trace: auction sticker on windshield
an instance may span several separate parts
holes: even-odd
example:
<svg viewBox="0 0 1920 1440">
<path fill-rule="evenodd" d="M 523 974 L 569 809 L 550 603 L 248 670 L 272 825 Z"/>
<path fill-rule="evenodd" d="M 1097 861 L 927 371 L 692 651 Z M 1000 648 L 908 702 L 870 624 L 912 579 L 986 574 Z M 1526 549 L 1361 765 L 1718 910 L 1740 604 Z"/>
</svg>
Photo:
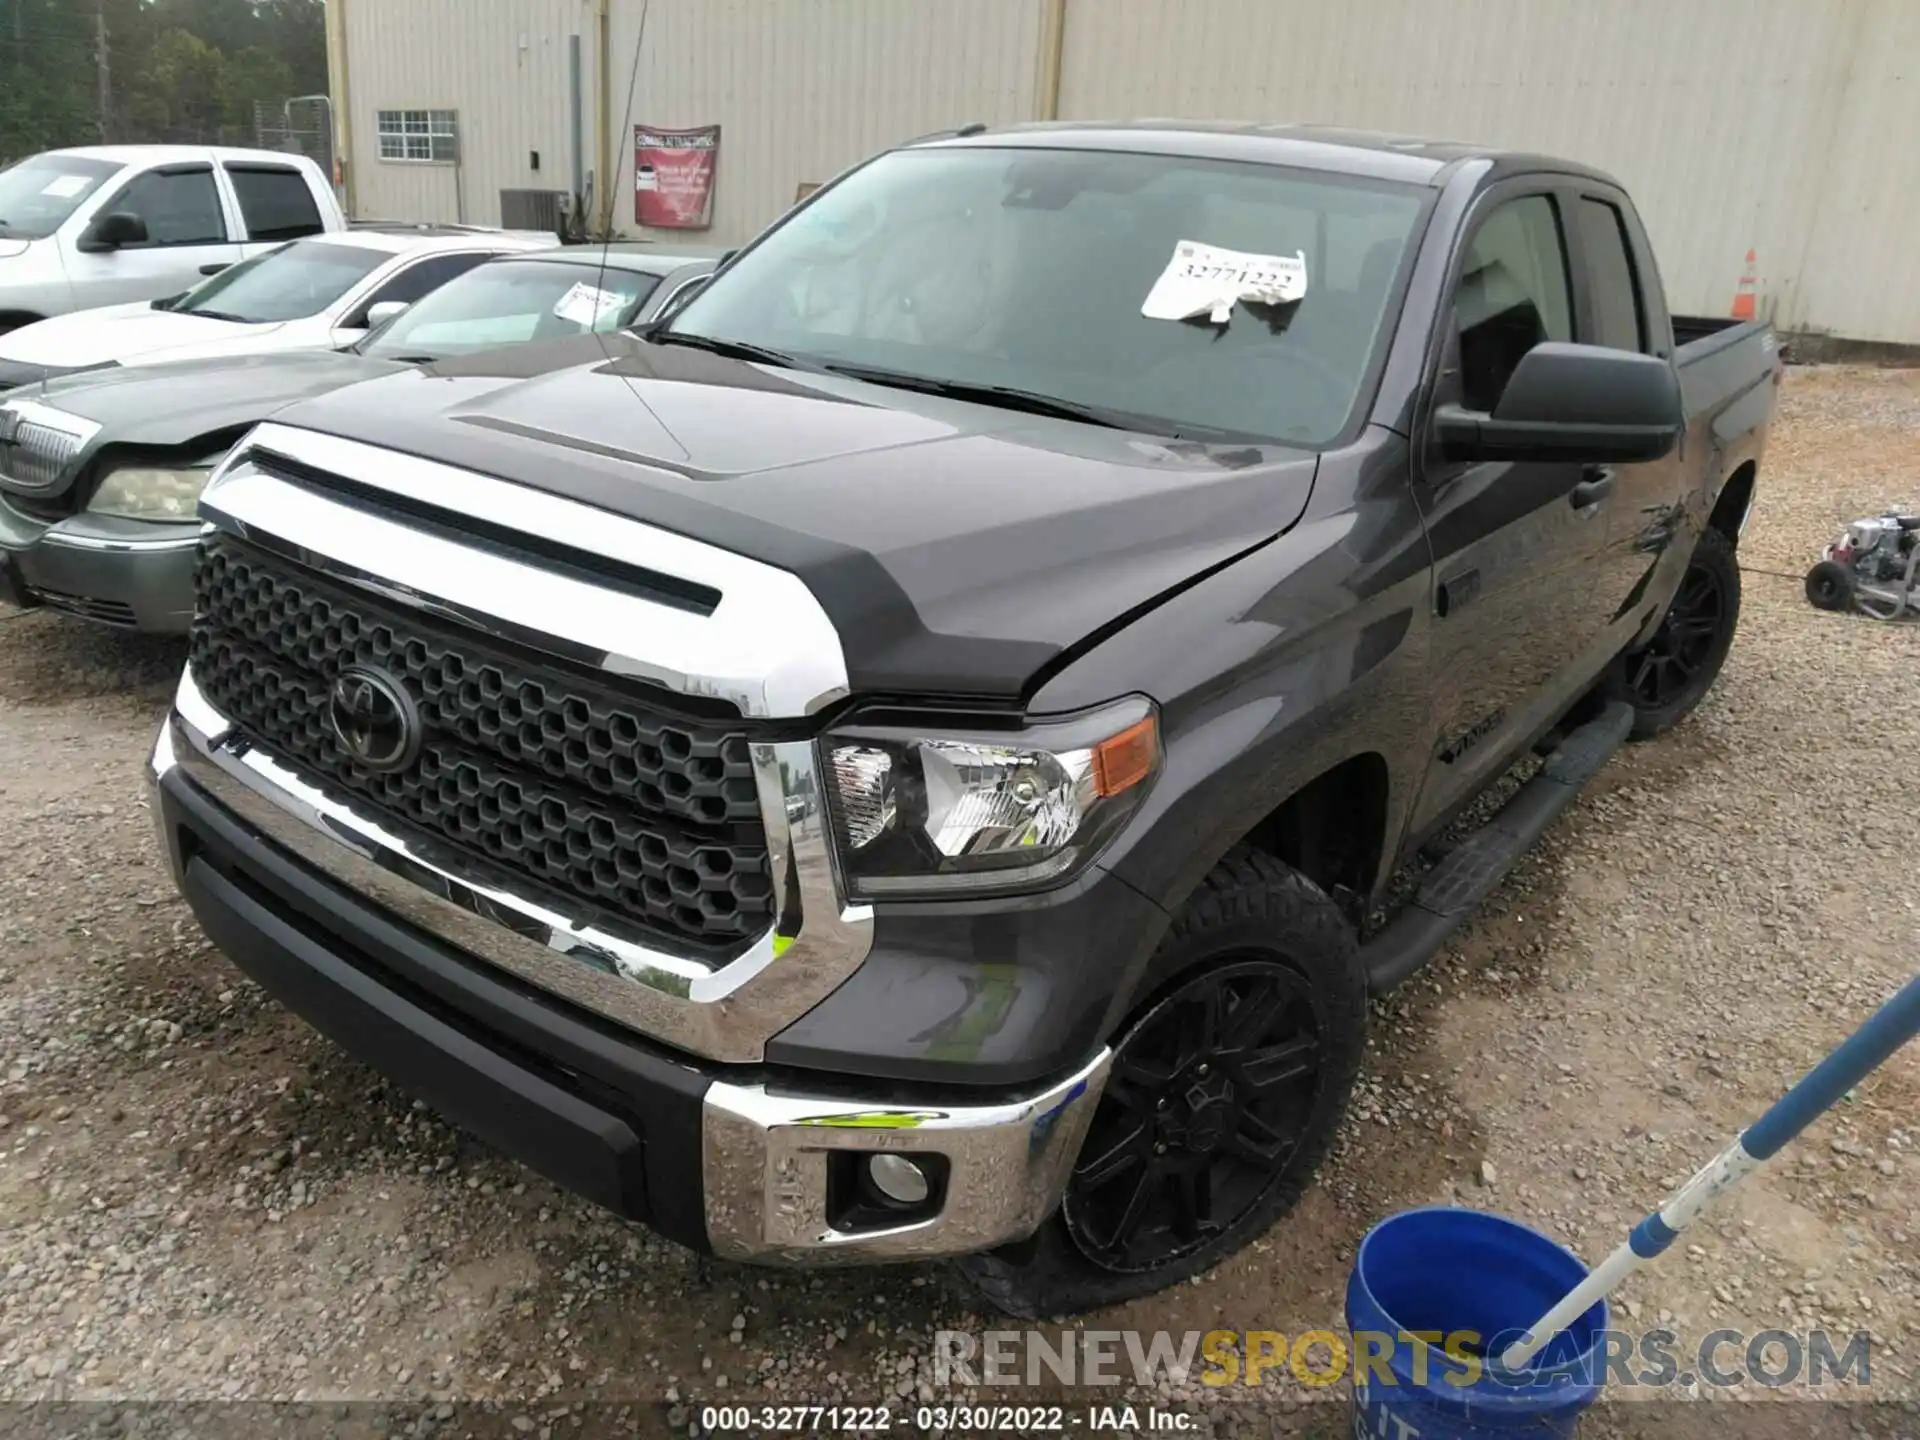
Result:
<svg viewBox="0 0 1920 1440">
<path fill-rule="evenodd" d="M 59 175 L 45 186 L 40 193 L 44 196 L 63 199 L 72 198 L 84 192 L 93 182 L 93 176 L 69 175 Z"/>
<path fill-rule="evenodd" d="M 1143 302 L 1141 314 L 1150 319 L 1185 320 L 1205 313 L 1214 324 L 1227 324 L 1236 302 L 1272 305 L 1293 303 L 1304 297 L 1308 285 L 1304 251 L 1288 256 L 1239 252 L 1184 239 L 1177 242 L 1172 257 Z"/>
<path fill-rule="evenodd" d="M 619 310 L 625 302 L 619 294 L 604 291 L 583 283 L 577 283 L 554 305 L 552 313 L 559 318 L 592 329 Z"/>
</svg>

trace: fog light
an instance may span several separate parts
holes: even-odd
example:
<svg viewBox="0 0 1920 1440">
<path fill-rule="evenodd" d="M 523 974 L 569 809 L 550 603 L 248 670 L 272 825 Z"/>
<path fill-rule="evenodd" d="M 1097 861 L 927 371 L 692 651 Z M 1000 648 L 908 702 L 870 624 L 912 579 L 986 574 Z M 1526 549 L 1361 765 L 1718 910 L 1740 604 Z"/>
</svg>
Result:
<svg viewBox="0 0 1920 1440">
<path fill-rule="evenodd" d="M 916 1162 L 895 1154 L 879 1154 L 868 1160 L 868 1177 L 878 1191 L 892 1201 L 909 1206 L 923 1204 L 930 1195 L 930 1183 L 927 1175 Z"/>
</svg>

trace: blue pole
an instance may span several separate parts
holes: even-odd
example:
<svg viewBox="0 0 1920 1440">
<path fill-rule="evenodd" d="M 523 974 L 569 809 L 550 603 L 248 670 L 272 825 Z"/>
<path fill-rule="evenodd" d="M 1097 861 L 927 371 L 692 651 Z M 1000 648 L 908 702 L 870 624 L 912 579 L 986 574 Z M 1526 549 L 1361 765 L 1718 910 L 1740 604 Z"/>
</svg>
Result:
<svg viewBox="0 0 1920 1440">
<path fill-rule="evenodd" d="M 1801 1079 L 1730 1146 L 1635 1226 L 1623 1243 L 1499 1357 L 1501 1366 L 1512 1371 L 1522 1370 L 1548 1341 L 1589 1309 L 1630 1274 L 1665 1251 L 1705 1208 L 1779 1151 L 1904 1044 L 1920 1033 L 1920 975 L 1916 975 L 1825 1059 Z"/>
<path fill-rule="evenodd" d="M 1776 1104 L 1742 1134 L 1741 1144 L 1755 1160 L 1768 1160 L 1916 1034 L 1920 1034 L 1920 975 L 1915 976 L 1823 1061 L 1794 1085 Z"/>
</svg>

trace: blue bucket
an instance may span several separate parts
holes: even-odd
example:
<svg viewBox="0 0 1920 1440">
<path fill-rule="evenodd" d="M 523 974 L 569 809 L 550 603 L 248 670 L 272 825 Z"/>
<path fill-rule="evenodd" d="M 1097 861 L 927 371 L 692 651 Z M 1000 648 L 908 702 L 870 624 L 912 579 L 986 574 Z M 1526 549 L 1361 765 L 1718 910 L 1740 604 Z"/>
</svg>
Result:
<svg viewBox="0 0 1920 1440">
<path fill-rule="evenodd" d="M 1460 1208 L 1438 1207 L 1402 1212 L 1376 1225 L 1362 1241 L 1347 1291 L 1347 1322 L 1353 1333 L 1353 1437 L 1357 1440 L 1477 1440 L 1483 1437 L 1571 1437 L 1604 1380 L 1603 1336 L 1608 1309 L 1602 1300 L 1540 1352 L 1533 1365 L 1515 1375 L 1497 1374 L 1491 1360 L 1589 1273 L 1577 1256 L 1550 1238 L 1509 1219 Z M 1438 1345 L 1413 1337 L 1422 1331 L 1440 1333 Z"/>
</svg>

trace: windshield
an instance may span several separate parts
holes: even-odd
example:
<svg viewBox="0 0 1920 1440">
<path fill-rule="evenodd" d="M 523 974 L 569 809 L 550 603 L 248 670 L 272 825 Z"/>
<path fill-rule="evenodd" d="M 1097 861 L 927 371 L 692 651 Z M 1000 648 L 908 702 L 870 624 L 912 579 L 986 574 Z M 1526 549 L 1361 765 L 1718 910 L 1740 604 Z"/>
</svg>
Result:
<svg viewBox="0 0 1920 1440">
<path fill-rule="evenodd" d="M 534 260 L 510 260 L 485 264 L 433 291 L 361 345 L 362 354 L 389 359 L 443 358 L 511 344 L 568 337 L 590 330 L 606 332 L 626 324 L 659 282 L 656 275 L 610 267 Z"/>
<path fill-rule="evenodd" d="M 332 242 L 299 241 L 277 248 L 226 269 L 191 291 L 171 307 L 177 312 L 252 323 L 265 323 L 291 320 L 315 315 L 342 297 L 351 287 L 394 256 L 389 251 Z"/>
<path fill-rule="evenodd" d="M 116 163 L 55 154 L 32 157 L 0 172 L 0 238 L 37 239 L 51 235 L 95 191 L 124 167 Z"/>
<path fill-rule="evenodd" d="M 756 346 L 807 362 L 967 387 L 994 386 L 1053 398 L 1163 433 L 1327 444 L 1347 426 L 1378 345 L 1388 299 L 1422 208 L 1421 189 L 1245 163 L 1126 153 L 954 147 L 893 152 L 856 171 L 762 239 L 680 313 L 669 333 Z M 1203 247 L 1175 258 L 1182 241 Z"/>
</svg>

